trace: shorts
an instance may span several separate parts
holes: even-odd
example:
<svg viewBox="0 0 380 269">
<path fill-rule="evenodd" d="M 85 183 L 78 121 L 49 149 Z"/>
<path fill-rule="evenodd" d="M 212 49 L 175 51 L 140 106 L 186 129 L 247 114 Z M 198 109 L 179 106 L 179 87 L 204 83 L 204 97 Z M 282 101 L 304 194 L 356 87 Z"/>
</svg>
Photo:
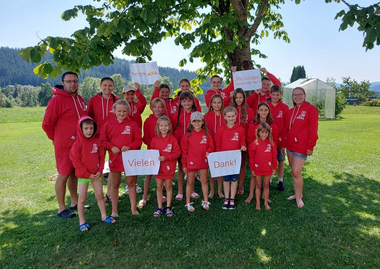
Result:
<svg viewBox="0 0 380 269">
<path fill-rule="evenodd" d="M 281 149 L 282 149 L 281 147 L 277 147 L 277 160 L 278 162 L 282 162 L 285 161 L 285 155 L 281 155 Z"/>
<path fill-rule="evenodd" d="M 89 179 L 78 178 L 78 183 L 88 183 L 93 182 L 91 181 L 93 180 Z M 100 181 L 101 179 L 101 177 L 99 177 L 98 180 L 95 181 Z"/>
<path fill-rule="evenodd" d="M 70 155 L 69 151 L 59 151 L 55 150 L 55 153 L 56 165 L 58 173 L 62 175 L 70 175 L 74 170 L 74 168 L 71 160 L 69 155 Z"/>
<path fill-rule="evenodd" d="M 287 154 L 292 154 L 294 158 L 296 158 L 301 159 L 306 161 L 307 159 L 307 155 L 306 155 L 292 151 L 287 149 Z"/>
<path fill-rule="evenodd" d="M 238 180 L 238 174 L 233 175 L 223 176 L 223 181 L 226 182 L 230 182 L 228 181 L 235 182 Z"/>
</svg>

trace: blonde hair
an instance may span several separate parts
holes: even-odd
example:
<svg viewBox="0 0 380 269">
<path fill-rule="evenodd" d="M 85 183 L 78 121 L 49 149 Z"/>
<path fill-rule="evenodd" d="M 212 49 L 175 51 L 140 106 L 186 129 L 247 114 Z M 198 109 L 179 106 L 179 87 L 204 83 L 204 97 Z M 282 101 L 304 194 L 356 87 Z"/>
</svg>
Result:
<svg viewBox="0 0 380 269">
<path fill-rule="evenodd" d="M 160 130 L 159 131 L 159 126 L 160 122 L 166 121 L 167 123 L 168 121 L 169 126 L 169 130 L 167 134 L 167 135 L 171 135 L 173 131 L 172 125 L 170 119 L 166 116 L 165 115 L 160 117 L 159 117 L 157 121 L 155 129 L 155 133 L 159 136 L 162 136 L 162 134 Z M 156 99 L 158 99 L 157 97 Z"/>
<path fill-rule="evenodd" d="M 160 98 L 156 98 L 151 101 L 151 106 L 156 105 L 158 103 L 160 103 L 163 109 L 165 110 L 166 108 L 165 102 Z"/>
<path fill-rule="evenodd" d="M 273 139 L 271 129 L 269 124 L 267 123 L 260 123 L 260 124 L 257 129 L 256 132 L 256 142 L 255 140 L 256 144 L 258 142 L 260 138 L 259 133 L 263 131 L 266 132 L 268 132 L 268 138 L 269 140 L 271 145 L 273 146 Z"/>
<path fill-rule="evenodd" d="M 225 117 L 227 113 L 230 112 L 234 112 L 235 114 L 236 115 L 237 115 L 237 111 L 234 107 L 230 106 L 228 107 L 227 107 L 223 110 L 223 114 Z"/>
<path fill-rule="evenodd" d="M 116 101 L 113 105 L 113 111 L 115 111 L 118 104 L 119 105 L 123 105 L 127 107 L 128 113 L 130 112 L 130 107 L 129 103 L 125 100 L 124 99 L 120 99 Z"/>
</svg>

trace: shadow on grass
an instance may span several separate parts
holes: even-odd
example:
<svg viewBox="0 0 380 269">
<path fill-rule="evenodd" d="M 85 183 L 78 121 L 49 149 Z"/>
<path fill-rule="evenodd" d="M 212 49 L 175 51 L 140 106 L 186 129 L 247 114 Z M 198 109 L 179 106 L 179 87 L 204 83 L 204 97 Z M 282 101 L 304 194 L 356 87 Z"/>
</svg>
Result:
<svg viewBox="0 0 380 269">
<path fill-rule="evenodd" d="M 77 227 L 78 223 L 77 218 L 67 220 L 56 217 L 56 211 L 29 212 L 25 210 L 1 212 L 2 224 L 0 237 L 1 247 L 0 268 L 58 268 L 77 268 L 85 266 L 96 268 L 155 268 L 287 268 L 296 266 L 302 268 L 338 268 L 347 267 L 360 268 L 365 267 L 378 268 L 380 264 L 378 253 L 379 245 L 379 204 L 380 182 L 368 178 L 344 173 L 331 172 L 336 180 L 331 184 L 326 184 L 311 177 L 305 177 L 304 200 L 306 206 L 302 209 L 296 208 L 295 201 L 287 201 L 286 198 L 293 193 L 291 180 L 286 180 L 286 192 L 278 192 L 275 187 L 271 187 L 272 211 L 256 211 L 254 202 L 248 205 L 244 203 L 249 191 L 249 178 L 245 182 L 246 195 L 236 197 L 238 208 L 234 210 L 221 210 L 222 199 L 214 197 L 211 201 L 211 210 L 208 212 L 201 209 L 201 198 L 194 201 L 196 212 L 188 213 L 184 207 L 185 201 L 173 201 L 174 217 L 169 219 L 164 215 L 156 219 L 152 215 L 156 207 L 155 180 L 152 181 L 147 207 L 140 209 L 140 216 L 131 216 L 128 195 L 123 195 L 119 207 L 120 216 L 115 225 L 107 225 L 99 222 L 100 216 L 93 194 L 89 193 L 88 201 L 93 207 L 85 213 L 86 219 L 92 228 L 90 232 L 80 233 Z M 200 183 L 196 182 L 195 188 L 196 192 L 201 193 Z M 290 178 L 290 170 L 286 165 L 285 178 Z M 174 194 L 177 190 L 177 186 L 173 186 Z M 136 198 L 141 199 L 142 193 Z"/>
</svg>

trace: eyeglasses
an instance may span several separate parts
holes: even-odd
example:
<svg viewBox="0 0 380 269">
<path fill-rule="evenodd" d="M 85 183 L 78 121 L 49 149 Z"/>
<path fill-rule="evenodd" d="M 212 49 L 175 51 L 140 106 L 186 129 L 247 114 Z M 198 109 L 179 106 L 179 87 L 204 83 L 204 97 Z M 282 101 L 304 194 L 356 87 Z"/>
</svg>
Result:
<svg viewBox="0 0 380 269">
<path fill-rule="evenodd" d="M 299 94 L 294 94 L 291 96 L 296 97 L 300 97 L 304 95 L 303 93 Z"/>
<path fill-rule="evenodd" d="M 78 84 L 79 81 L 77 80 L 65 80 L 63 81 L 69 84 Z"/>
</svg>

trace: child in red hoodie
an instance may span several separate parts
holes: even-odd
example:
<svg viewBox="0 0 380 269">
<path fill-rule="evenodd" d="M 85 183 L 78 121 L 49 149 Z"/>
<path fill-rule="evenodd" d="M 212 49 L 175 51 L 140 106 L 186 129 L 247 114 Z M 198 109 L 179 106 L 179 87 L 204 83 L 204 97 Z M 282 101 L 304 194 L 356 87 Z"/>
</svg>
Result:
<svg viewBox="0 0 380 269">
<path fill-rule="evenodd" d="M 217 131 L 215 141 L 216 139 L 216 151 L 223 151 L 236 150 L 247 151 L 246 143 L 245 130 L 241 125 L 236 123 L 237 113 L 236 109 L 233 107 L 228 107 L 224 109 L 223 113 L 226 123 L 226 125 L 219 128 Z M 223 177 L 224 182 L 223 182 L 225 198 L 224 202 L 222 206 L 223 209 L 235 209 L 236 207 L 235 201 L 234 199 L 236 194 L 238 183 L 238 175 L 229 175 Z"/>
<path fill-rule="evenodd" d="M 118 199 L 118 194 L 121 178 L 121 173 L 124 169 L 121 153 L 128 150 L 136 150 L 140 148 L 142 143 L 142 136 L 141 131 L 136 122 L 132 121 L 128 116 L 130 112 L 129 103 L 125 100 L 117 100 L 113 107 L 114 112 L 116 117 L 112 120 L 107 122 L 102 128 L 100 137 L 102 144 L 109 152 L 109 159 L 110 174 L 112 178 L 112 191 L 111 195 L 112 207 L 112 217 L 117 217 L 118 215 L 117 207 Z M 129 188 L 129 196 L 131 204 L 131 208 L 132 214 L 137 215 L 139 214 L 136 207 L 136 184 L 137 176 L 126 176 L 126 182 Z"/>
<path fill-rule="evenodd" d="M 155 176 L 157 183 L 157 197 L 158 207 L 153 215 L 156 217 L 158 217 L 166 211 L 166 216 L 171 218 L 174 214 L 171 207 L 172 195 L 172 180 L 174 176 L 176 168 L 176 162 L 181 153 L 181 150 L 178 144 L 177 140 L 172 134 L 172 126 L 170 121 L 168 117 L 162 115 L 157 121 L 155 130 L 156 136 L 152 140 L 149 148 L 159 150 L 160 154 L 159 161 L 160 159 L 160 166 L 159 173 Z M 164 184 L 166 189 L 167 195 L 167 207 L 164 209 L 162 205 L 163 201 L 163 188 Z"/>
<path fill-rule="evenodd" d="M 183 135 L 181 142 L 183 172 L 188 174 L 186 190 L 186 207 L 189 212 L 194 212 L 195 209 L 190 202 L 191 195 L 194 189 L 194 184 L 196 171 L 199 170 L 201 184 L 204 201 L 202 201 L 202 208 L 209 211 L 208 192 L 207 173 L 208 167 L 207 154 L 214 152 L 214 143 L 212 138 L 210 135 L 204 120 L 203 113 L 196 111 L 191 114 L 191 122 L 188 126 L 187 130 L 187 134 Z M 182 95 L 187 93 L 183 93 Z"/>
<path fill-rule="evenodd" d="M 283 131 L 285 124 L 285 118 L 289 110 L 289 106 L 282 102 L 281 97 L 281 87 L 277 85 L 272 85 L 270 92 L 271 97 L 270 102 L 268 102 L 270 109 L 272 115 L 275 123 L 278 129 L 278 138 L 276 142 L 277 146 L 277 150 L 278 172 L 278 178 L 277 187 L 280 192 L 285 190 L 283 182 L 284 168 L 285 155 L 282 155 L 281 150 L 282 147 L 285 147 L 285 143 L 283 135 Z"/>
<path fill-rule="evenodd" d="M 237 120 L 236 118 L 237 123 L 244 127 L 247 136 L 249 124 L 253 120 L 254 116 L 254 111 L 247 105 L 246 100 L 246 95 L 243 89 L 237 88 L 233 93 L 232 106 L 236 108 L 237 114 Z M 244 183 L 246 172 L 246 168 L 247 152 L 242 150 L 241 163 L 241 167 L 239 177 L 239 186 L 236 194 L 243 195 L 244 193 Z"/>
<path fill-rule="evenodd" d="M 226 125 L 223 115 L 224 106 L 223 105 L 223 98 L 218 94 L 214 94 L 211 99 L 209 109 L 204 118 L 209 130 L 210 134 L 214 141 L 214 145 L 216 145 L 215 136 L 218 129 L 222 126 Z M 224 198 L 222 191 L 223 177 L 219 177 L 215 179 L 217 179 L 218 185 L 218 194 L 219 198 Z M 210 192 L 208 196 L 209 198 L 213 198 L 214 192 L 215 192 L 214 187 L 215 178 L 212 178 L 210 174 Z"/>
<path fill-rule="evenodd" d="M 249 145 L 249 149 L 250 165 L 252 176 L 254 176 L 256 181 L 256 187 L 255 191 L 256 201 L 256 210 L 260 210 L 260 197 L 262 185 L 262 181 L 264 181 L 263 186 L 263 195 L 265 208 L 270 211 L 269 203 L 268 205 L 269 195 L 269 184 L 271 176 L 276 173 L 277 159 L 277 150 L 271 134 L 271 130 L 270 126 L 266 123 L 261 123 L 257 129 L 256 135 L 257 139 Z"/>
<path fill-rule="evenodd" d="M 160 84 L 160 80 L 157 80 L 154 84 L 155 89 L 152 95 L 152 100 L 159 97 L 160 98 L 165 101 L 165 106 L 164 114 L 170 118 L 173 114 L 177 112 L 178 108 L 178 103 L 171 98 L 170 97 L 170 89 L 168 85 L 166 84 Z"/>
<path fill-rule="evenodd" d="M 163 112 L 165 109 L 165 104 L 163 100 L 159 98 L 155 98 L 155 99 L 151 101 L 151 108 L 153 112 L 145 121 L 144 124 L 144 132 L 143 141 L 147 146 L 148 149 L 151 149 L 151 143 L 153 139 L 156 135 L 155 131 L 157 124 L 158 119 L 165 114 Z M 144 186 L 144 190 L 143 199 L 139 201 L 139 205 L 140 207 L 144 207 L 147 203 L 148 193 L 151 181 L 152 175 L 146 175 L 145 177 Z M 167 197 L 162 197 L 165 203 L 166 198 Z"/>
<path fill-rule="evenodd" d="M 190 81 L 186 78 L 182 78 L 179 83 L 179 87 L 181 91 L 179 92 L 178 93 L 176 97 L 174 98 L 174 102 L 178 104 L 179 102 L 179 98 L 181 94 L 181 93 L 186 92 L 192 92 L 190 91 L 191 87 Z M 199 100 L 194 96 L 194 100 L 197 110 L 201 112 L 202 111 Z"/>
<path fill-rule="evenodd" d="M 95 137 L 97 130 L 97 124 L 88 116 L 84 116 L 79 119 L 77 127 L 77 138 L 70 151 L 70 158 L 72 161 L 75 168 L 75 173 L 78 178 L 79 186 L 79 197 L 77 211 L 78 209 L 79 221 L 79 225 L 78 227 L 80 231 L 89 231 L 91 226 L 85 221 L 84 214 L 84 206 L 87 196 L 89 182 L 91 182 L 94 190 L 100 212 L 101 212 L 101 220 L 106 223 L 115 223 L 116 221 L 110 216 L 107 217 L 104 199 L 103 198 L 103 182 L 101 176 L 104 165 L 104 148 L 102 147 L 99 139 Z"/>
</svg>

